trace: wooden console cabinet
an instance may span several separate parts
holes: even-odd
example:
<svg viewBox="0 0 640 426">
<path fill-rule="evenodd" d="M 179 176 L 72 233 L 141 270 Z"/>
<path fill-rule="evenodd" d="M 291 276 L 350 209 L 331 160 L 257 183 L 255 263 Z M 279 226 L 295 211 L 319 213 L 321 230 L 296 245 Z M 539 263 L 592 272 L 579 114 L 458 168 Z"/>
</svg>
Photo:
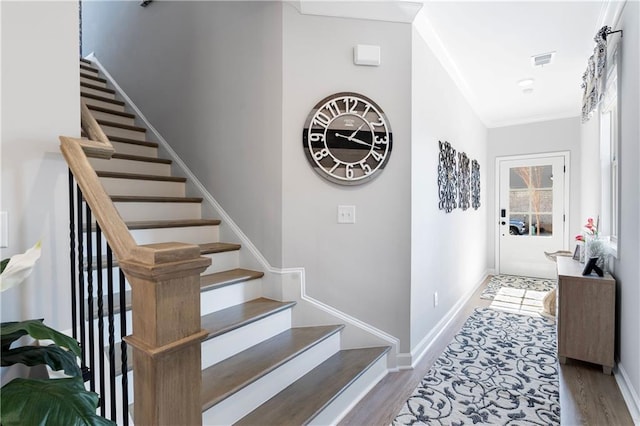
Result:
<svg viewBox="0 0 640 426">
<path fill-rule="evenodd" d="M 569 257 L 557 257 L 558 286 L 558 314 L 557 318 L 558 336 L 558 355 L 561 363 L 566 363 L 566 357 L 602 365 L 604 374 L 610 374 L 614 365 L 615 331 L 615 281 L 611 275 L 606 273 L 604 277 L 599 277 L 594 273 L 590 276 L 582 276 L 584 265 Z"/>
</svg>

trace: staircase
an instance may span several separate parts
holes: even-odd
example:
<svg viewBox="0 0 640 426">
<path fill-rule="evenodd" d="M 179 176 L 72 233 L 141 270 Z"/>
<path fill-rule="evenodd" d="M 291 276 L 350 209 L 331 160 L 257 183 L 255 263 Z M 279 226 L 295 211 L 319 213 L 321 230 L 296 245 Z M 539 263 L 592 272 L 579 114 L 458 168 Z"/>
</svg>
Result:
<svg viewBox="0 0 640 426">
<path fill-rule="evenodd" d="M 308 327 L 293 327 L 292 310 L 296 309 L 296 303 L 263 298 L 262 283 L 263 272 L 242 268 L 239 254 L 243 247 L 235 242 L 220 242 L 219 233 L 220 219 L 203 218 L 202 197 L 186 196 L 186 178 L 171 175 L 171 160 L 158 157 L 158 144 L 147 140 L 146 129 L 136 124 L 136 116 L 128 112 L 125 103 L 117 99 L 117 95 L 90 60 L 80 59 L 81 98 L 115 149 L 112 159 L 90 158 L 90 163 L 138 245 L 176 241 L 199 245 L 201 256 L 211 257 L 211 264 L 200 278 L 202 327 L 208 334 L 202 344 L 202 390 L 201 395 L 203 424 L 281 425 L 334 424 L 348 411 L 362 394 L 386 373 L 388 346 L 342 350 L 341 333 L 345 326 L 339 324 Z M 129 371 L 129 384 L 133 383 L 134 371 Z"/>
</svg>

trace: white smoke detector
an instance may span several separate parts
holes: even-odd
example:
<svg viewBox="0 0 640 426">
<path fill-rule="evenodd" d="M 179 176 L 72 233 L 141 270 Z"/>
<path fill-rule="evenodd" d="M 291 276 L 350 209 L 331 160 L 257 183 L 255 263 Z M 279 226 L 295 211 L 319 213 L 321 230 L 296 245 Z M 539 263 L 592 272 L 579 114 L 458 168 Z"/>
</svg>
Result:
<svg viewBox="0 0 640 426">
<path fill-rule="evenodd" d="M 556 53 L 555 51 L 551 52 L 536 55 L 532 56 L 531 57 L 532 66 L 536 67 L 541 66 L 547 65 L 551 63 Z"/>
</svg>

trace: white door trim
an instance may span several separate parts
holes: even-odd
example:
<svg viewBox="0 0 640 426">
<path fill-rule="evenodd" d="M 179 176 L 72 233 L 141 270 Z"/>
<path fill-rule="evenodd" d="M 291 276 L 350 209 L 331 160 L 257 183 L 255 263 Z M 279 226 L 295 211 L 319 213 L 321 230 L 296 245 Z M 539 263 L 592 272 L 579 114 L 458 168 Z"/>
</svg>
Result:
<svg viewBox="0 0 640 426">
<path fill-rule="evenodd" d="M 500 241 L 499 237 L 500 227 L 500 219 L 498 213 L 500 209 L 500 170 L 501 162 L 515 160 L 525 160 L 537 158 L 558 157 L 562 156 L 564 159 L 566 170 L 564 174 L 565 181 L 564 190 L 564 205 L 563 207 L 565 219 L 563 225 L 564 236 L 563 247 L 564 251 L 568 249 L 569 228 L 569 223 L 570 219 L 569 214 L 570 184 L 570 151 L 559 151 L 557 152 L 550 152 L 533 154 L 506 156 L 500 156 L 496 157 L 494 183 L 495 181 L 494 195 L 495 203 L 493 216 L 494 218 L 494 242 L 495 273 L 500 274 Z"/>
</svg>

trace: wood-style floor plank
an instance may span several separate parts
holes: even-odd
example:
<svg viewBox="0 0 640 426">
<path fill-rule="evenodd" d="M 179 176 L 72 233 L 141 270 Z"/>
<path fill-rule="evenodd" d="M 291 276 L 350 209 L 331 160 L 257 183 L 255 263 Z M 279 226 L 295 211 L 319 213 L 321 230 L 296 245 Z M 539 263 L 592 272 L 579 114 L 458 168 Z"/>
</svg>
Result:
<svg viewBox="0 0 640 426">
<path fill-rule="evenodd" d="M 426 355 L 419 361 L 414 369 L 390 373 L 369 392 L 343 419 L 338 425 L 345 426 L 388 426 L 429 369 L 453 338 L 476 307 L 489 307 L 491 300 L 481 299 L 480 295 L 489 280 L 488 277 L 448 326 L 436 340 Z M 572 362 L 561 366 L 560 385 L 561 425 L 622 426 L 633 426 L 633 422 L 619 389 L 613 376 L 604 375 L 601 368 L 584 363 Z"/>
</svg>

